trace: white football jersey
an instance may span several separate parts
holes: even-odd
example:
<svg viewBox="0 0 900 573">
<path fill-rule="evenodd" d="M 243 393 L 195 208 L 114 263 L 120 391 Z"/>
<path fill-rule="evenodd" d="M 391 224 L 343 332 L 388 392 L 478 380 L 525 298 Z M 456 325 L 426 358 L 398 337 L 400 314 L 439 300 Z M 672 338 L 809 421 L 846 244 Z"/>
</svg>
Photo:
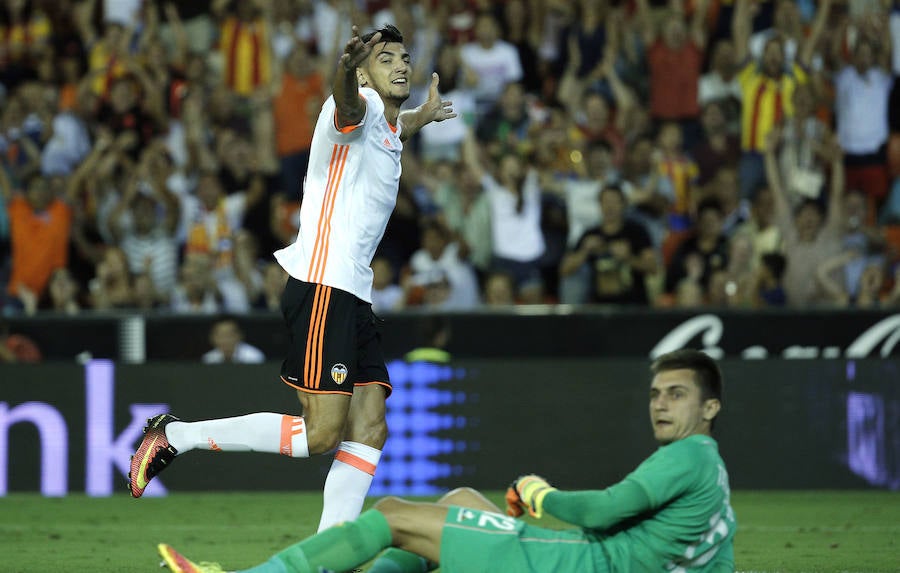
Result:
<svg viewBox="0 0 900 573">
<path fill-rule="evenodd" d="M 373 273 L 369 265 L 380 242 L 396 202 L 401 171 L 400 157 L 402 149 L 399 128 L 390 125 L 385 118 L 383 102 L 375 91 L 369 88 L 360 88 L 359 93 L 366 101 L 366 114 L 360 124 L 339 129 L 335 122 L 336 107 L 332 96 L 324 103 L 315 128 L 300 212 L 300 225 L 297 241 L 275 253 L 276 259 L 291 276 L 302 281 L 330 286 L 353 294 L 370 303 Z"/>
</svg>

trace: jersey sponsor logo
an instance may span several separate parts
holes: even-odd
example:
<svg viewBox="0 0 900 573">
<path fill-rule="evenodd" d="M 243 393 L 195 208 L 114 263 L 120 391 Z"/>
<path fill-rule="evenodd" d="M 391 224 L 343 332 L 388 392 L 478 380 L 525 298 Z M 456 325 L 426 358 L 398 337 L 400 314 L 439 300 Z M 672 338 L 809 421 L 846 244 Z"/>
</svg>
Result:
<svg viewBox="0 0 900 573">
<path fill-rule="evenodd" d="M 338 363 L 333 365 L 331 369 L 331 376 L 335 383 L 339 385 L 343 383 L 347 379 L 348 370 L 346 366 L 342 363 Z"/>
<path fill-rule="evenodd" d="M 209 450 L 219 452 L 223 450 L 222 449 L 213 439 L 214 438 L 209 437 L 208 440 Z"/>
<path fill-rule="evenodd" d="M 383 142 L 384 145 L 389 149 L 393 149 L 393 147 L 389 139 L 387 138 L 385 138 Z"/>
</svg>

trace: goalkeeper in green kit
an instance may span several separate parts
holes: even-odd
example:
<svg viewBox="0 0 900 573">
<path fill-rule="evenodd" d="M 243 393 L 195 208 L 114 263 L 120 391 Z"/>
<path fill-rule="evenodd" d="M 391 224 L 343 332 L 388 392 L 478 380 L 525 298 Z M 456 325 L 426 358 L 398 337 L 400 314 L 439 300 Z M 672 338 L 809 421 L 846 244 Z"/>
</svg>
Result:
<svg viewBox="0 0 900 573">
<path fill-rule="evenodd" d="M 603 490 L 559 491 L 542 478 L 532 475 L 517 478 L 506 493 L 507 516 L 474 489 L 456 489 L 436 503 L 409 502 L 396 498 L 384 498 L 354 521 L 338 525 L 290 546 L 247 573 L 309 573 L 348 571 L 376 557 L 370 573 L 427 572 L 439 566 L 443 573 L 507 572 L 511 573 L 706 572 L 734 572 L 733 539 L 737 523 L 731 505 L 728 475 L 711 432 L 722 405 L 722 377 L 715 360 L 696 350 L 680 350 L 659 357 L 651 366 L 649 412 L 654 436 L 661 446 L 622 481 Z M 217 564 L 192 562 L 163 543 L 158 549 L 169 568 L 179 573 L 210 573 L 223 571 Z M 515 519 L 527 512 L 538 520 L 547 514 L 578 528 L 554 531 Z"/>
</svg>

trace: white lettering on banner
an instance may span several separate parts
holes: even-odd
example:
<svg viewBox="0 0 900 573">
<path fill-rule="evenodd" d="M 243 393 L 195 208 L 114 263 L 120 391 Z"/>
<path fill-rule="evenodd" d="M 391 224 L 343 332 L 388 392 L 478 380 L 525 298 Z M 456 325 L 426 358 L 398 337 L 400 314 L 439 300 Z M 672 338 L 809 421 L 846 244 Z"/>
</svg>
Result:
<svg viewBox="0 0 900 573">
<path fill-rule="evenodd" d="M 896 314 L 884 319 L 880 321 L 865 331 L 847 348 L 846 355 L 849 358 L 860 358 L 868 356 L 881 341 L 887 339 L 882 346 L 880 354 L 882 358 L 889 356 L 894 347 L 900 339 L 900 314 Z"/>
<path fill-rule="evenodd" d="M 115 380 L 114 364 L 107 360 L 96 360 L 88 363 L 85 369 L 86 399 L 86 438 L 87 444 L 85 490 L 89 496 L 107 496 L 113 494 L 115 469 L 119 470 L 121 476 L 127 477 L 130 467 L 129 459 L 134 450 L 132 445 L 141 437 L 144 420 L 169 408 L 166 404 L 130 404 L 131 422 L 117 438 L 114 437 L 114 420 L 115 404 L 114 400 Z M 166 491 L 160 480 L 156 478 L 143 494 L 149 496 L 165 496 Z"/>
<path fill-rule="evenodd" d="M 134 444 L 141 435 L 141 428 L 148 417 L 169 409 L 167 404 L 129 404 L 131 419 L 128 425 L 119 435 L 115 437 L 115 375 L 113 362 L 106 360 L 92 360 L 85 365 L 85 419 L 86 427 L 85 492 L 92 496 L 110 496 L 115 490 L 122 491 L 129 469 L 129 460 Z M 53 405 L 41 402 L 26 402 L 11 408 L 6 402 L 0 402 L 0 497 L 8 493 L 9 458 L 9 428 L 16 423 L 27 422 L 36 426 L 40 438 L 41 458 L 40 473 L 41 493 L 46 496 L 65 496 L 68 492 L 68 458 L 69 432 L 64 416 Z M 166 490 L 158 478 L 148 486 L 144 496 L 165 496 Z M 117 471 L 123 482 L 114 489 Z"/>
<path fill-rule="evenodd" d="M 694 339 L 702 334 L 702 351 L 717 359 L 724 357 L 724 350 L 718 345 L 724 334 L 724 326 L 720 317 L 710 314 L 704 314 L 689 319 L 677 326 L 664 336 L 650 351 L 650 359 L 655 359 L 662 355 L 685 347 Z M 888 357 L 900 341 L 900 314 L 896 314 L 883 319 L 860 334 L 847 348 L 843 355 L 847 358 L 867 358 L 880 345 L 880 357 L 884 358 Z M 782 357 L 788 359 L 840 358 L 842 354 L 840 346 L 817 347 L 795 344 L 784 348 L 781 353 Z M 753 345 L 743 350 L 740 354 L 743 359 L 766 359 L 769 355 L 769 350 L 763 345 Z"/>
<path fill-rule="evenodd" d="M 64 418 L 55 408 L 43 402 L 27 402 L 9 409 L 7 402 L 0 402 L 0 496 L 6 495 L 8 490 L 8 474 L 10 466 L 8 458 L 9 446 L 9 427 L 17 423 L 28 422 L 34 425 L 38 430 L 41 453 L 41 493 L 45 496 L 63 496 L 67 493 L 68 432 Z"/>
<path fill-rule="evenodd" d="M 723 333 L 723 323 L 717 315 L 706 314 L 691 318 L 678 326 L 660 340 L 650 353 L 651 359 L 655 359 L 664 354 L 683 348 L 693 339 L 703 333 L 702 341 L 704 346 L 703 351 L 712 357 L 718 359 L 722 357 L 724 353 L 720 347 L 712 346 L 719 342 Z"/>
</svg>

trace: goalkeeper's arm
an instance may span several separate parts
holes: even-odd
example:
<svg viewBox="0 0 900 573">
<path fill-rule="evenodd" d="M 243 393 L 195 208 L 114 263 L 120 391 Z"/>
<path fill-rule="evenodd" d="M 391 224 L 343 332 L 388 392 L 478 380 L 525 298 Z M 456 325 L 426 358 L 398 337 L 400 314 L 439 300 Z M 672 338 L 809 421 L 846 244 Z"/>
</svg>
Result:
<svg viewBox="0 0 900 573">
<path fill-rule="evenodd" d="M 532 516 L 540 518 L 545 512 L 563 521 L 581 527 L 595 529 L 606 529 L 623 520 L 643 512 L 651 508 L 651 501 L 643 488 L 637 482 L 627 479 L 604 490 L 558 491 L 538 476 L 524 476 L 514 482 L 507 494 L 508 514 L 515 516 L 521 515 L 527 509 Z"/>
</svg>

